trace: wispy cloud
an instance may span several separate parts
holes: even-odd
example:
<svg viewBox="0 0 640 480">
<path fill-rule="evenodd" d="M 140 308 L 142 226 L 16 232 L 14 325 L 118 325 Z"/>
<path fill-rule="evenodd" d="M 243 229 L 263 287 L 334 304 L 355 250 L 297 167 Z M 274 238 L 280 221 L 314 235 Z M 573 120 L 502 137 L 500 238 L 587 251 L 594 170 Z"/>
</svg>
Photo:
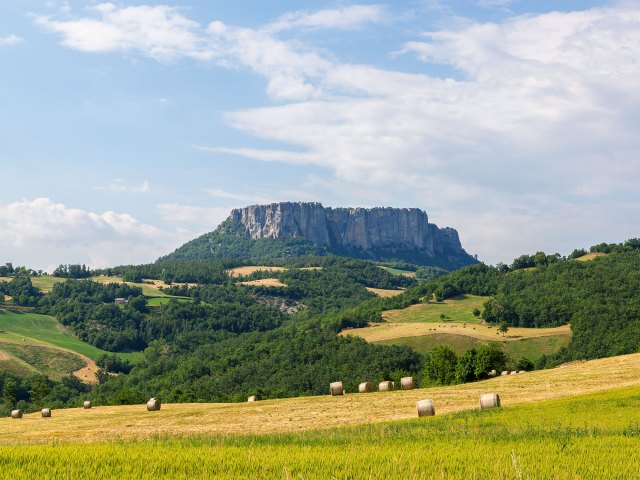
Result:
<svg viewBox="0 0 640 480">
<path fill-rule="evenodd" d="M 114 179 L 107 185 L 101 185 L 94 187 L 95 190 L 116 193 L 134 192 L 137 193 L 148 193 L 151 191 L 150 182 L 146 180 L 139 186 L 131 186 L 127 185 L 126 181 L 122 179 Z"/>
<path fill-rule="evenodd" d="M 375 6 L 356 6 L 312 12 L 292 12 L 261 28 L 246 28 L 215 21 L 204 27 L 183 15 L 184 11 L 165 7 L 119 7 L 104 3 L 91 8 L 89 17 L 64 20 L 40 17 L 38 23 L 62 36 L 63 45 L 90 52 L 133 51 L 160 60 L 187 58 L 214 63 L 226 68 L 245 67 L 267 79 L 267 94 L 281 102 L 273 106 L 228 112 L 224 118 L 235 128 L 259 138 L 291 146 L 274 150 L 212 145 L 211 150 L 267 161 L 316 165 L 332 173 L 338 182 L 413 196 L 416 202 L 452 222 L 464 222 L 470 250 L 510 256 L 535 248 L 539 232 L 559 231 L 592 239 L 591 223 L 567 222 L 581 208 L 589 212 L 595 200 L 639 219 L 633 200 L 640 177 L 638 123 L 640 116 L 640 7 L 630 2 L 604 8 L 511 17 L 503 21 L 482 23 L 467 21 L 419 35 L 402 46 L 404 53 L 424 63 L 421 73 L 408 73 L 339 61 L 340 53 L 316 49 L 291 31 L 322 28 L 360 28 L 384 20 L 384 8 Z M 458 72 L 455 79 L 432 75 L 433 67 L 443 65 Z M 601 212 L 602 230 L 615 231 L 618 219 Z M 502 221 L 517 225 L 505 233 L 504 228 L 485 223 Z M 496 0 L 481 3 L 504 7 L 509 2 Z M 441 8 L 444 3 L 431 0 L 431 8 Z"/>
<path fill-rule="evenodd" d="M 25 40 L 24 39 L 14 34 L 10 34 L 10 35 L 2 37 L 0 37 L 0 47 L 3 47 L 16 45 L 23 42 Z"/>
</svg>

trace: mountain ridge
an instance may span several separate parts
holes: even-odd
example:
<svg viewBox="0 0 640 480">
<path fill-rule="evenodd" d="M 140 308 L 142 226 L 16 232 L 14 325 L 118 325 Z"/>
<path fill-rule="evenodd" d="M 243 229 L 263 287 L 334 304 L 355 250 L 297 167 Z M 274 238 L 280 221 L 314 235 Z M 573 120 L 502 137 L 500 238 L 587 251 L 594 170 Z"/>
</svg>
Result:
<svg viewBox="0 0 640 480">
<path fill-rule="evenodd" d="M 321 203 L 301 202 L 279 202 L 263 205 L 252 205 L 232 210 L 230 216 L 215 230 L 189 242 L 162 259 L 193 258 L 232 258 L 273 259 L 309 255 L 324 255 L 331 254 L 384 261 L 391 260 L 401 260 L 423 265 L 433 265 L 453 269 L 478 262 L 463 249 L 457 231 L 450 227 L 440 228 L 429 222 L 427 213 L 417 208 L 376 207 L 372 208 L 324 207 Z"/>
</svg>

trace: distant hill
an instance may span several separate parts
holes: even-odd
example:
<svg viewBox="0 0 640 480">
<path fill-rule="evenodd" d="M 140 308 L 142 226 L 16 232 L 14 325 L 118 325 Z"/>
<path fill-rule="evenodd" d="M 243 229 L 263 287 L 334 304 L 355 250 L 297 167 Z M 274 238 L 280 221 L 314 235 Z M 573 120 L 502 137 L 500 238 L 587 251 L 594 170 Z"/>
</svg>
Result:
<svg viewBox="0 0 640 480">
<path fill-rule="evenodd" d="M 215 230 L 185 244 L 161 260 L 174 259 L 242 258 L 262 261 L 310 255 L 336 255 L 381 261 L 401 261 L 421 265 L 436 266 L 451 270 L 478 262 L 462 248 L 457 231 L 452 228 L 438 228 L 435 224 L 429 223 L 427 214 L 420 209 L 378 208 L 325 208 L 320 203 L 286 202 L 267 205 L 255 205 L 233 210 L 228 218 Z"/>
</svg>

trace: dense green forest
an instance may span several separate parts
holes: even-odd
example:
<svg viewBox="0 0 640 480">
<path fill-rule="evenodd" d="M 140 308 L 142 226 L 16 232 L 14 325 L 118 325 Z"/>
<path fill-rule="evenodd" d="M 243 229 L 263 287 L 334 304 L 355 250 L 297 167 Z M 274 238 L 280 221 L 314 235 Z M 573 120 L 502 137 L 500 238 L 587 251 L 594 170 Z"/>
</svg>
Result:
<svg viewBox="0 0 640 480">
<path fill-rule="evenodd" d="M 456 383 L 485 379 L 489 370 L 508 368 L 529 369 L 535 366 L 527 358 L 511 359 L 493 344 L 458 355 L 444 346 L 425 356 L 408 348 L 369 344 L 358 338 L 336 336 L 341 329 L 380 321 L 382 311 L 406 307 L 414 303 L 447 299 L 464 293 L 487 296 L 481 315 L 486 322 L 511 326 L 544 327 L 570 323 L 574 334 L 569 345 L 554 356 L 541 358 L 536 369 L 571 361 L 640 351 L 640 242 L 634 239 L 622 244 L 592 246 L 591 251 L 606 254 L 587 261 L 578 261 L 588 251 L 577 250 L 567 257 L 540 253 L 518 257 L 511 265 L 490 266 L 477 264 L 423 281 L 392 273 L 369 261 L 331 256 L 318 256 L 273 260 L 272 265 L 287 266 L 287 271 L 256 272 L 242 279 L 231 279 L 224 271 L 241 263 L 236 260 L 162 260 L 149 265 L 114 267 L 97 273 L 195 283 L 199 285 L 171 285 L 164 293 L 183 297 L 150 307 L 140 288 L 123 284 L 103 284 L 81 278 L 55 284 L 47 295 L 32 286 L 31 277 L 35 272 L 22 268 L 7 273 L 11 281 L 0 282 L 0 296 L 13 296 L 13 302 L 55 316 L 82 340 L 114 353 L 100 357 L 100 383 L 90 389 L 71 377 L 58 382 L 39 376 L 19 378 L 4 372 L 0 376 L 4 410 L 17 405 L 32 410 L 43 404 L 55 406 L 78 405 L 81 399 L 90 398 L 100 404 L 138 403 L 153 395 L 168 401 L 241 401 L 252 394 L 267 398 L 325 393 L 329 382 L 340 378 L 350 390 L 362 381 L 399 380 L 400 376 L 415 375 L 419 385 Z M 287 287 L 239 286 L 237 281 L 275 276 Z M 400 296 L 385 299 L 372 294 L 365 287 L 405 289 Z M 119 359 L 117 352 L 145 350 L 141 360 L 133 365 Z M 417 272 L 420 267 L 403 263 L 386 264 L 387 269 Z M 82 276 L 82 267 L 60 267 L 67 277 Z M 115 305 L 115 298 L 127 298 L 126 304 Z"/>
</svg>

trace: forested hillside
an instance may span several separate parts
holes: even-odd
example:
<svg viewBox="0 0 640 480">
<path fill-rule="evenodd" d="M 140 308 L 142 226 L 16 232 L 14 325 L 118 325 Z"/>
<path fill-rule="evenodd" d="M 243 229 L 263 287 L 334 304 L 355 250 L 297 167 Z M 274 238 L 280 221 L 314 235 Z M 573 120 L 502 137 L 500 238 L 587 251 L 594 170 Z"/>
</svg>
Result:
<svg viewBox="0 0 640 480">
<path fill-rule="evenodd" d="M 382 311 L 404 308 L 419 302 L 433 302 L 465 293 L 487 297 L 480 314 L 486 323 L 509 326 L 546 327 L 570 323 L 574 334 L 568 347 L 538 363 L 539 368 L 571 360 L 593 358 L 638 351 L 640 347 L 640 252 L 638 240 L 631 240 L 623 244 L 594 246 L 595 256 L 579 250 L 567 258 L 541 253 L 519 257 L 510 265 L 487 266 L 480 263 L 422 283 L 391 267 L 382 268 L 371 262 L 331 256 L 297 258 L 278 261 L 281 271 L 257 269 L 245 277 L 232 277 L 226 272 L 239 261 L 166 260 L 147 265 L 115 267 L 97 273 L 125 276 L 131 281 L 167 280 L 160 300 L 143 295 L 140 287 L 121 283 L 105 284 L 87 279 L 64 278 L 51 283 L 51 293 L 44 294 L 33 286 L 34 272 L 19 270 L 0 283 L 0 300 L 11 297 L 11 304 L 53 315 L 83 341 L 114 353 L 100 360 L 99 384 L 90 388 L 71 378 L 58 382 L 41 377 L 20 378 L 6 373 L 0 374 L 4 410 L 17 405 L 31 410 L 45 403 L 56 406 L 77 405 L 81 398 L 90 398 L 101 404 L 138 403 L 153 395 L 168 401 L 242 401 L 250 394 L 271 398 L 325 393 L 329 382 L 340 378 L 349 389 L 364 381 L 398 380 L 405 375 L 414 375 L 419 385 L 465 382 L 485 378 L 491 369 L 534 367 L 530 362 L 509 358 L 494 345 L 472 350 L 457 356 L 443 347 L 425 356 L 405 347 L 368 344 L 360 338 L 336 336 L 341 329 L 382 321 Z M 117 353 L 145 350 L 135 365 L 118 359 Z M 396 297 L 380 298 L 366 288 L 403 289 Z M 278 286 L 248 285 L 245 281 L 277 277 Z M 62 273 L 81 272 L 83 268 L 61 268 Z M 417 266 L 397 265 L 416 271 Z"/>
</svg>

